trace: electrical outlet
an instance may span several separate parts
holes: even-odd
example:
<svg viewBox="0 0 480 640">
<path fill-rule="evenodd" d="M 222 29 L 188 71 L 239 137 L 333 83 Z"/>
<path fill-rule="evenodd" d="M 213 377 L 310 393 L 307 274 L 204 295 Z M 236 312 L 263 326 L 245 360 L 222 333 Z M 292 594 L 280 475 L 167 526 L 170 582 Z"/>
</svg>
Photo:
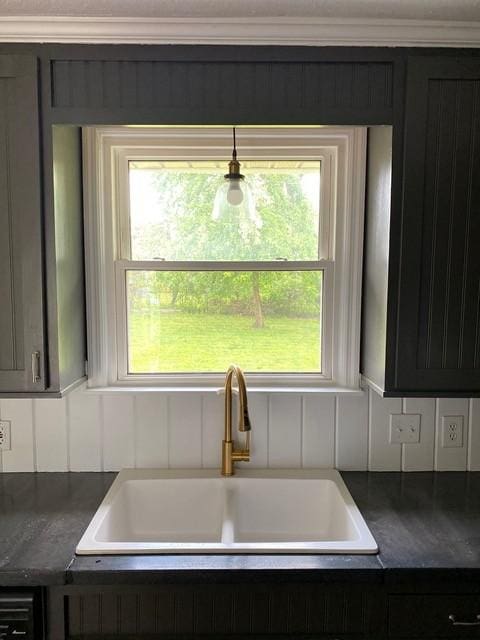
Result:
<svg viewBox="0 0 480 640">
<path fill-rule="evenodd" d="M 11 446 L 11 422 L 4 420 L 0 422 L 0 450 L 10 450 Z"/>
<path fill-rule="evenodd" d="M 464 420 L 463 416 L 442 416 L 442 447 L 449 448 L 463 447 L 463 424 Z"/>
<path fill-rule="evenodd" d="M 390 414 L 390 444 L 410 444 L 419 443 L 420 439 L 420 414 Z"/>
</svg>

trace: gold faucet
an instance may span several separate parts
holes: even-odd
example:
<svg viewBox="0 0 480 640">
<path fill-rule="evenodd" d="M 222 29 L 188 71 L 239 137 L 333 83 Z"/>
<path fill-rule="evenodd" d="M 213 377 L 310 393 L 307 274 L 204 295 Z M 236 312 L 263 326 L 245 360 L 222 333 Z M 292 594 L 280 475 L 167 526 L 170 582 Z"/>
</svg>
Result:
<svg viewBox="0 0 480 640">
<path fill-rule="evenodd" d="M 225 382 L 225 426 L 224 439 L 222 442 L 222 464 L 221 473 L 225 476 L 230 476 L 234 474 L 234 462 L 239 461 L 250 461 L 250 435 L 251 425 L 248 412 L 246 384 L 244 375 L 241 369 L 236 365 L 232 364 L 227 370 Z M 239 398 L 239 412 L 238 430 L 241 432 L 246 432 L 245 449 L 235 450 L 232 435 L 232 383 L 233 375 L 235 375 L 238 384 Z"/>
</svg>

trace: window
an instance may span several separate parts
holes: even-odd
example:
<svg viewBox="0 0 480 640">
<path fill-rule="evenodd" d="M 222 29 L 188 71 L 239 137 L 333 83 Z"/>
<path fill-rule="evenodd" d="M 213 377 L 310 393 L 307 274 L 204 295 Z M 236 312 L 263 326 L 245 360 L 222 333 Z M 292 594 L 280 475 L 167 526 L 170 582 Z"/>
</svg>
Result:
<svg viewBox="0 0 480 640">
<path fill-rule="evenodd" d="M 237 362 L 249 375 L 249 384 L 291 386 L 358 385 L 360 272 L 362 243 L 365 158 L 365 131 L 359 128 L 293 127 L 237 127 L 238 160 L 254 194 L 255 208 L 249 215 L 237 208 L 212 216 L 216 190 L 223 180 L 232 151 L 231 127 L 113 127 L 84 129 L 85 164 L 87 273 L 89 341 L 89 376 L 91 385 L 219 385 L 230 362 Z"/>
</svg>

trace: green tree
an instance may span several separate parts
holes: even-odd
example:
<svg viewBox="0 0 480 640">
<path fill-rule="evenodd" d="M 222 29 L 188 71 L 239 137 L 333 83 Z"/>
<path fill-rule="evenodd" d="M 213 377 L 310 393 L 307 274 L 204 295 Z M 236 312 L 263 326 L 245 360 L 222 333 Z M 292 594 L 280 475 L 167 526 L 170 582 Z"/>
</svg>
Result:
<svg viewBox="0 0 480 640">
<path fill-rule="evenodd" d="M 258 215 L 262 223 L 260 228 L 253 221 L 240 216 L 233 209 L 219 220 L 212 219 L 212 207 L 219 180 L 218 173 L 200 173 L 160 171 L 155 174 L 154 182 L 158 195 L 158 206 L 162 213 L 157 222 L 137 231 L 134 240 L 139 254 L 143 259 L 162 258 L 173 260 L 270 260 L 280 259 L 301 260 L 315 259 L 317 254 L 318 224 L 314 211 L 302 188 L 301 177 L 298 173 L 255 173 L 250 178 Z M 151 285 L 160 297 L 168 288 L 171 293 L 170 303 L 181 310 L 249 314 L 255 318 L 255 327 L 263 327 L 263 308 L 275 313 L 291 316 L 293 308 L 299 313 L 314 314 L 318 308 L 318 275 L 303 271 L 292 279 L 292 274 L 240 273 L 225 272 L 205 273 L 168 272 L 151 274 Z M 317 287 L 312 297 L 312 285 Z"/>
</svg>

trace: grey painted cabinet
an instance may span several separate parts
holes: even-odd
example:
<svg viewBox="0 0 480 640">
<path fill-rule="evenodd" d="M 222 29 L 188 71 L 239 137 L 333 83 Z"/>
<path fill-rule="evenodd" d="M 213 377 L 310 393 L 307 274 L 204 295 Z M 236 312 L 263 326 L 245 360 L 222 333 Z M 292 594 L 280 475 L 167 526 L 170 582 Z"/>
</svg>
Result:
<svg viewBox="0 0 480 640">
<path fill-rule="evenodd" d="M 398 317 L 398 347 L 394 383 L 401 389 L 422 391 L 469 392 L 478 394 L 480 390 L 480 86 L 480 60 L 464 58 L 451 59 L 425 58 L 411 61 L 407 89 L 407 107 L 405 125 L 404 197 Z"/>
<path fill-rule="evenodd" d="M 54 640 L 115 640 L 134 640 L 215 638 L 222 639 L 298 638 L 314 640 L 324 638 L 381 638 L 384 630 L 384 596 L 376 584 L 355 583 L 355 577 L 350 583 L 314 582 L 294 583 L 294 578 L 267 583 L 258 583 L 255 579 L 246 583 L 238 582 L 232 577 L 210 584 L 193 580 L 188 584 L 170 584 L 102 586 L 68 586 L 49 589 L 49 639 Z"/>
<path fill-rule="evenodd" d="M 82 205 L 81 141 L 79 128 L 71 126 L 53 127 L 46 118 L 40 118 L 38 57 L 25 55 L 0 55 L 0 395 L 7 396 L 40 394 L 57 396 L 85 375 L 85 322 Z"/>
<path fill-rule="evenodd" d="M 46 385 L 45 374 L 45 351 L 41 214 L 40 158 L 37 73 L 37 59 L 29 56 L 1 55 L 0 60 L 0 391 L 16 391 L 20 392 L 43 391 Z"/>
<path fill-rule="evenodd" d="M 378 176 L 385 176 L 385 169 L 391 162 L 392 194 L 391 203 L 379 197 L 378 180 L 372 185 L 367 210 L 365 293 L 367 310 L 364 314 L 363 373 L 389 395 L 480 395 L 480 58 L 473 56 L 412 56 L 408 63 L 403 140 L 393 140 L 393 157 L 388 158 L 389 148 L 381 132 L 376 130 L 370 140 L 372 165 Z M 384 223 L 391 205 L 390 227 Z"/>
</svg>

